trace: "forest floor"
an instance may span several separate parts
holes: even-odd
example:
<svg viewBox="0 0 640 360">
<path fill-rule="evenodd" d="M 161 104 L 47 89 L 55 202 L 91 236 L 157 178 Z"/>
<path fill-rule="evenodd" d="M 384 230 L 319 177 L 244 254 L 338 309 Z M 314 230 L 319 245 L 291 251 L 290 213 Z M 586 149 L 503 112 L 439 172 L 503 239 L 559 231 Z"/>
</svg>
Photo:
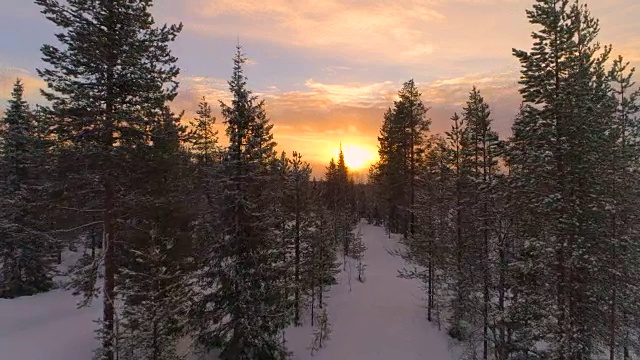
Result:
<svg viewBox="0 0 640 360">
<path fill-rule="evenodd" d="M 304 319 L 305 326 L 287 329 L 286 337 L 287 347 L 294 353 L 293 360 L 447 360 L 456 359 L 456 351 L 444 331 L 440 331 L 426 320 L 423 296 L 419 281 L 398 278 L 398 271 L 406 264 L 402 258 L 389 254 L 399 246 L 396 236 L 388 237 L 383 228 L 361 223 L 360 227 L 367 249 L 364 257 L 366 265 L 364 284 L 358 281 L 355 262 L 347 258 L 346 270 L 339 274 L 339 283 L 331 288 L 326 299 L 331 329 L 330 339 L 322 349 L 312 357 L 308 348 L 313 338 L 309 318 Z M 68 291 L 57 289 L 47 293 L 10 300 L 0 298 L 0 360 L 85 360 L 91 358 L 93 349 L 99 344 L 94 338 L 95 320 L 101 316 L 100 298 L 91 307 L 76 309 L 77 299 Z"/>
</svg>

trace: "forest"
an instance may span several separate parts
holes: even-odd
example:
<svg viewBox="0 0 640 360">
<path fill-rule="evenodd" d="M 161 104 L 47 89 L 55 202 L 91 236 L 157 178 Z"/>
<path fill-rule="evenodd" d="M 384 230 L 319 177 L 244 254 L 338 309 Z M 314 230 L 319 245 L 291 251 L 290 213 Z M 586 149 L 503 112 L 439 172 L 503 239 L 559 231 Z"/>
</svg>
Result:
<svg viewBox="0 0 640 360">
<path fill-rule="evenodd" d="M 430 132 L 429 103 L 414 80 L 405 81 L 379 123 L 379 161 L 370 167 L 366 183 L 356 183 L 342 153 L 327 162 L 323 179 L 316 179 L 302 152 L 279 153 L 265 103 L 251 91 L 245 72 L 247 58 L 240 44 L 230 58 L 229 101 L 202 98 L 193 120 L 171 104 L 179 92 L 179 65 L 170 47 L 183 29 L 183 24 L 156 24 L 151 14 L 152 0 L 35 0 L 45 18 L 57 27 L 57 44 L 40 47 L 44 67 L 36 71 L 47 87 L 40 91 L 47 103 L 36 105 L 24 101 L 24 84 L 17 78 L 0 123 L 0 299 L 14 299 L 49 292 L 58 286 L 53 278 L 65 276 L 64 287 L 75 294 L 80 308 L 99 301 L 104 309 L 98 322 L 96 360 L 181 360 L 176 348 L 183 338 L 193 339 L 194 352 L 218 352 L 220 360 L 287 359 L 295 356 L 287 347 L 286 329 L 309 320 L 314 330 L 311 353 L 330 345 L 331 321 L 326 296 L 350 261 L 356 261 L 358 281 L 366 281 L 366 244 L 357 226 L 363 222 L 382 227 L 403 245 L 391 254 L 407 261 L 397 277 L 418 280 L 424 288 L 424 322 L 446 333 L 460 347 L 462 359 L 529 360 L 640 359 L 640 91 L 634 83 L 634 68 L 611 47 L 598 43 L 599 23 L 584 2 L 576 0 L 535 0 L 525 15 L 534 28 L 529 50 L 512 49 L 521 66 L 518 89 L 523 101 L 514 117 L 511 136 L 501 138 L 493 128 L 491 109 L 478 86 L 469 90 L 465 106 L 451 116 L 450 130 L 441 134 Z M 59 268 L 65 251 L 81 251 L 80 259 L 63 273 Z M 217 122 L 224 124 L 224 135 L 213 129 Z"/>
</svg>

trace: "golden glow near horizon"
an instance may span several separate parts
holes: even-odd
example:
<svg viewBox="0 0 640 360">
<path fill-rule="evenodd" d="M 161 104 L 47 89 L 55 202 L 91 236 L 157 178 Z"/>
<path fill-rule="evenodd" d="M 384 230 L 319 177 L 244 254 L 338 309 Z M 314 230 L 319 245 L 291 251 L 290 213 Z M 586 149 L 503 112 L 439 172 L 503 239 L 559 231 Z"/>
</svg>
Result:
<svg viewBox="0 0 640 360">
<path fill-rule="evenodd" d="M 348 143 L 344 143 L 342 148 L 346 165 L 350 170 L 359 171 L 367 168 L 378 160 L 378 155 L 377 150 L 374 146 L 366 145 L 359 145 Z M 332 157 L 337 160 L 339 156 L 339 148 L 335 148 L 332 153 Z"/>
</svg>

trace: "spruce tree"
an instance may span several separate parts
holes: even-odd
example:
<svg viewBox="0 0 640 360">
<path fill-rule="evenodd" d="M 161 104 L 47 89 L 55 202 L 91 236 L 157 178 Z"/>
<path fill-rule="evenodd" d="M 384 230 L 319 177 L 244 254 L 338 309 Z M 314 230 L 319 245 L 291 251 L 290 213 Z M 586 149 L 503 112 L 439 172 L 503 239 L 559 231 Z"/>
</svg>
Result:
<svg viewBox="0 0 640 360">
<path fill-rule="evenodd" d="M 344 155 L 341 145 L 337 162 L 332 158 L 325 174 L 326 184 L 326 193 L 327 208 L 332 217 L 332 221 L 331 226 L 334 233 L 334 244 L 341 245 L 344 261 L 349 254 L 351 245 L 353 238 L 353 229 L 355 225 L 357 213 L 355 207 L 352 195 L 354 186 L 344 159 Z M 346 267 L 346 261 L 342 262 Z"/>
<path fill-rule="evenodd" d="M 216 119 L 212 112 L 211 105 L 207 102 L 204 96 L 198 104 L 197 117 L 189 123 L 192 128 L 192 132 L 190 138 L 192 148 L 199 162 L 205 165 L 210 165 L 218 160 L 218 155 L 220 151 L 217 142 L 218 131 L 213 129 Z"/>
<path fill-rule="evenodd" d="M 59 45 L 44 45 L 41 49 L 47 68 L 37 70 L 49 88 L 42 93 L 51 105 L 46 111 L 56 120 L 56 134 L 60 142 L 68 145 L 70 176 L 82 178 L 79 182 L 87 189 L 76 193 L 86 199 L 101 199 L 98 206 L 101 210 L 103 230 L 104 285 L 103 290 L 104 311 L 101 322 L 102 359 L 113 360 L 115 305 L 118 296 L 116 278 L 118 272 L 117 245 L 125 239 L 116 239 L 118 219 L 123 217 L 120 207 L 122 193 L 129 171 L 140 165 L 135 163 L 148 138 L 149 119 L 160 116 L 164 110 L 165 104 L 176 96 L 178 68 L 168 46 L 181 30 L 182 25 L 156 26 L 150 12 L 152 0 L 103 0 L 99 1 L 71 0 L 63 3 L 53 0 L 36 0 L 46 18 L 60 28 L 57 38 Z M 87 298 L 93 296 L 94 286 L 88 286 Z"/>
<path fill-rule="evenodd" d="M 53 261 L 57 243 L 46 232 L 43 202 L 40 198 L 44 193 L 47 149 L 42 119 L 31 112 L 27 103 L 23 98 L 24 86 L 19 78 L 15 83 L 5 114 L 0 125 L 0 220 L 0 280 L 0 298 L 10 298 L 23 295 L 29 295 L 49 290 L 52 286 Z"/>
<path fill-rule="evenodd" d="M 367 248 L 363 241 L 363 237 L 360 226 L 353 240 L 351 250 L 350 257 L 357 261 L 356 267 L 358 275 L 358 281 L 363 282 L 365 281 L 364 273 L 366 268 L 366 264 L 364 260 Z"/>
<path fill-rule="evenodd" d="M 221 235 L 206 239 L 210 246 L 207 252 L 206 268 L 202 271 L 200 282 L 206 293 L 192 314 L 192 318 L 198 325 L 197 341 L 207 350 L 220 349 L 222 358 L 231 360 L 259 358 L 264 359 L 279 359 L 285 357 L 286 351 L 278 339 L 282 329 L 287 325 L 288 310 L 282 306 L 285 302 L 281 285 L 281 253 L 277 230 L 278 222 L 272 215 L 272 195 L 265 192 L 273 178 L 270 165 L 275 157 L 272 127 L 266 115 L 263 104 L 246 87 L 246 79 L 243 73 L 244 56 L 239 45 L 234 60 L 233 74 L 228 85 L 233 98 L 230 105 L 220 103 L 229 143 L 222 166 L 223 173 L 220 220 Z"/>
<path fill-rule="evenodd" d="M 197 117 L 190 122 L 191 128 L 189 135 L 189 144 L 197 165 L 196 177 L 198 180 L 198 185 L 199 189 L 203 194 L 209 208 L 213 208 L 216 189 L 217 180 L 216 176 L 219 171 L 219 165 L 221 161 L 222 152 L 218 142 L 218 131 L 213 129 L 216 119 L 212 113 L 211 105 L 203 97 L 198 106 Z"/>
</svg>

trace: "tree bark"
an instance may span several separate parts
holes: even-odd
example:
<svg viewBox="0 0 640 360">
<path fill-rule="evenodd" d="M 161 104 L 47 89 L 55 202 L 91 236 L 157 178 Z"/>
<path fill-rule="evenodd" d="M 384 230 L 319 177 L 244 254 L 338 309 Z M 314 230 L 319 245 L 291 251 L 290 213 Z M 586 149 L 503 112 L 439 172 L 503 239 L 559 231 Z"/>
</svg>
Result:
<svg viewBox="0 0 640 360">
<path fill-rule="evenodd" d="M 296 231 L 295 238 L 295 261 L 294 268 L 295 284 L 296 284 L 294 292 L 295 304 L 294 317 L 294 321 L 297 326 L 300 322 L 300 290 L 299 286 L 300 282 L 300 217 L 300 191 L 299 186 L 300 185 L 296 184 L 296 202 L 295 227 Z"/>
<path fill-rule="evenodd" d="M 115 275 L 116 269 L 114 245 L 115 241 L 114 235 L 114 193 L 113 184 L 109 178 L 104 182 L 105 194 L 104 229 L 105 269 L 105 274 L 103 294 L 103 301 L 104 305 L 103 314 L 103 360 L 113 360 L 114 319 L 115 281 Z"/>
</svg>

